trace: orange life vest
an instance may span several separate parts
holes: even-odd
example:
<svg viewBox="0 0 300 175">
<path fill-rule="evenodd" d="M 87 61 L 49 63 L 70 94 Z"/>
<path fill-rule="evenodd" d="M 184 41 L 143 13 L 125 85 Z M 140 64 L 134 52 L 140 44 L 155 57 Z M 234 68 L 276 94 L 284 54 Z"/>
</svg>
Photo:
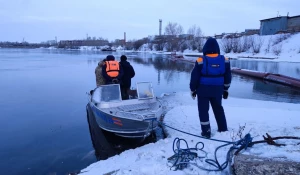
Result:
<svg viewBox="0 0 300 175">
<path fill-rule="evenodd" d="M 106 69 L 107 75 L 113 78 L 117 77 L 119 74 L 120 66 L 119 68 L 119 63 L 116 61 L 106 61 Z"/>
</svg>

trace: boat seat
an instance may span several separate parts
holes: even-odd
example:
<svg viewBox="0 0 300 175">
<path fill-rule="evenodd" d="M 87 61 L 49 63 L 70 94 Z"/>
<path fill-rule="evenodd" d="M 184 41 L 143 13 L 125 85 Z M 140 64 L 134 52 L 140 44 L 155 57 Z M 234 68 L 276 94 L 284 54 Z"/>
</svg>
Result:
<svg viewBox="0 0 300 175">
<path fill-rule="evenodd" d="M 122 111 L 129 112 L 134 111 L 145 110 L 149 110 L 152 106 L 156 104 L 157 103 L 140 103 L 142 104 L 127 105 L 123 106 L 119 106 L 118 109 Z"/>
</svg>

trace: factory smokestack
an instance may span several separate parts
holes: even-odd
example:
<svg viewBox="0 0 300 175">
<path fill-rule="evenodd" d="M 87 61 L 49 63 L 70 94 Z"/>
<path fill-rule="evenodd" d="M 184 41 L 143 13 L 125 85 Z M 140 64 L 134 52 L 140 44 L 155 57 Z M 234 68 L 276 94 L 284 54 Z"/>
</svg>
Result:
<svg viewBox="0 0 300 175">
<path fill-rule="evenodd" d="M 162 21 L 163 20 L 159 19 L 159 37 L 161 35 L 162 27 Z"/>
<path fill-rule="evenodd" d="M 126 44 L 126 32 L 124 32 L 124 47 Z"/>
</svg>

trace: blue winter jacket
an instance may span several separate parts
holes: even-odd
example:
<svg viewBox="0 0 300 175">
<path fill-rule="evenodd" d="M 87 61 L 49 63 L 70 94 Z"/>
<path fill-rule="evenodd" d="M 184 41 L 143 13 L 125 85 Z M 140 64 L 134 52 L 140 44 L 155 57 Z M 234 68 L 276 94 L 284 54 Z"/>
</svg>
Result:
<svg viewBox="0 0 300 175">
<path fill-rule="evenodd" d="M 231 80 L 231 71 L 229 59 L 224 57 L 223 55 L 220 55 L 220 51 L 219 46 L 216 40 L 212 38 L 209 38 L 203 48 L 203 57 L 199 57 L 196 62 L 191 74 L 190 85 L 190 91 L 197 91 L 197 95 L 201 97 L 218 97 L 222 96 L 224 90 L 228 90 L 230 86 Z"/>
</svg>

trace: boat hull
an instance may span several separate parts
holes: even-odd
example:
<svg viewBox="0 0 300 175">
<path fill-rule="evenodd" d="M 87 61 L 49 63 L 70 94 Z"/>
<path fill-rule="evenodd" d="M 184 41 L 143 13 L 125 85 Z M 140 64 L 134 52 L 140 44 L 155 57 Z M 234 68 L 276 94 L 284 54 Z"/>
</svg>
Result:
<svg viewBox="0 0 300 175">
<path fill-rule="evenodd" d="M 151 119 L 147 120 L 135 120 L 123 118 L 106 113 L 102 111 L 98 108 L 92 103 L 89 103 L 90 111 L 92 111 L 96 119 L 97 124 L 100 128 L 109 132 L 112 132 L 117 135 L 122 137 L 131 138 L 143 138 L 148 137 L 151 133 L 151 132 L 157 128 L 158 123 L 156 118 Z"/>
</svg>

